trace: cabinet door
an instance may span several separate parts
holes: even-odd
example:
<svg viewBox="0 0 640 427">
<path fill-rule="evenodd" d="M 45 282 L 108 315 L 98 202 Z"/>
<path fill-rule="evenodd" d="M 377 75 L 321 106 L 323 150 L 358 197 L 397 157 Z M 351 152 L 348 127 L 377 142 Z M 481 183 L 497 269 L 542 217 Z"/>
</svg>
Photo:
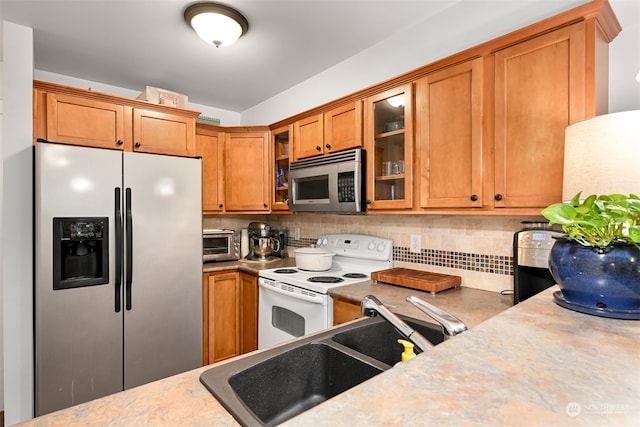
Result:
<svg viewBox="0 0 640 427">
<path fill-rule="evenodd" d="M 192 117 L 188 117 L 157 111 L 135 108 L 133 111 L 133 150 L 140 152 L 181 156 L 193 156 L 195 152 L 195 121 Z"/>
<path fill-rule="evenodd" d="M 100 148 L 123 149 L 125 137 L 124 120 L 124 106 L 75 96 L 52 93 L 46 93 L 46 139 L 53 142 L 67 143 Z"/>
<path fill-rule="evenodd" d="M 324 113 L 324 153 L 335 152 L 362 146 L 362 101 L 357 101 Z"/>
<path fill-rule="evenodd" d="M 226 133 L 225 160 L 226 165 L 225 194 L 226 211 L 241 211 L 248 212 L 252 211 L 263 212 L 269 211 L 269 150 L 268 145 L 269 141 L 267 132 L 249 132 L 245 133 Z"/>
<path fill-rule="evenodd" d="M 224 140 L 224 133 L 213 132 L 209 135 L 201 134 L 196 134 L 196 155 L 202 157 L 202 166 L 203 170 L 202 177 L 203 181 L 202 186 L 202 204 L 204 212 L 218 212 L 222 210 L 224 206 L 224 164 L 223 160 Z"/>
<path fill-rule="evenodd" d="M 494 198 L 496 207 L 542 207 L 561 201 L 565 127 L 585 117 L 585 38 L 584 23 L 578 23 L 515 45 L 495 53 L 495 189 Z"/>
<path fill-rule="evenodd" d="M 427 75 L 416 83 L 416 108 L 418 167 L 420 194 L 420 207 L 481 207 L 483 202 L 482 191 L 482 86 L 483 59 L 479 58 Z"/>
<path fill-rule="evenodd" d="M 204 342 L 205 364 L 214 363 L 240 354 L 240 315 L 239 311 L 240 303 L 240 294 L 238 276 L 238 271 L 219 273 L 210 273 L 205 275 L 203 297 L 206 305 L 205 310 L 204 329 L 205 333 Z"/>
<path fill-rule="evenodd" d="M 241 298 L 241 353 L 243 354 L 258 349 L 258 344 L 258 277 L 241 271 L 239 275 Z"/>
<path fill-rule="evenodd" d="M 364 317 L 360 309 L 360 305 L 343 299 L 334 297 L 333 300 L 334 307 L 333 311 L 334 311 L 333 321 L 334 325 L 345 323 L 358 318 Z"/>
<path fill-rule="evenodd" d="M 271 186 L 272 190 L 271 207 L 272 211 L 288 211 L 288 201 L 289 197 L 288 192 L 288 182 L 290 150 L 293 136 L 293 124 L 276 129 L 271 132 L 271 148 L 272 158 L 271 163 L 274 168 L 271 172 Z"/>
<path fill-rule="evenodd" d="M 365 146 L 367 150 L 367 194 L 370 209 L 389 209 L 412 208 L 413 170 L 413 125 L 412 108 L 413 98 L 412 85 L 408 84 L 403 86 L 389 90 L 368 98 L 365 103 Z"/>
<path fill-rule="evenodd" d="M 319 155 L 324 153 L 324 144 L 323 115 L 319 114 L 294 122 L 294 160 Z"/>
</svg>

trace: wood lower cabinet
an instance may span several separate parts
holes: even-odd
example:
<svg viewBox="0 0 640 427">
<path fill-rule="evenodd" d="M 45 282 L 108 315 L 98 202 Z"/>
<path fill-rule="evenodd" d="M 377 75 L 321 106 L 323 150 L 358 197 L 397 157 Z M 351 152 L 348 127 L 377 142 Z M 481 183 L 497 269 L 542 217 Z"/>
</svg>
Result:
<svg viewBox="0 0 640 427">
<path fill-rule="evenodd" d="M 482 112 L 483 58 L 477 58 L 427 75 L 416 82 L 416 96 L 417 170 L 420 208 L 454 208 L 481 207 L 483 202 L 482 169 Z"/>
<path fill-rule="evenodd" d="M 355 303 L 350 301 L 339 298 L 333 297 L 333 305 L 334 303 L 333 312 L 334 310 L 333 321 L 334 325 L 345 323 L 358 318 L 365 317 L 360 310 L 360 304 Z"/>
<path fill-rule="evenodd" d="M 195 119 L 199 114 L 198 112 L 148 104 L 141 101 L 123 98 L 44 82 L 34 81 L 34 141 L 40 138 L 51 142 L 149 153 L 182 156 L 195 156 Z"/>
<path fill-rule="evenodd" d="M 203 274 L 203 364 L 205 365 L 230 358 L 257 349 L 257 277 L 243 272 L 235 271 L 208 273 Z"/>
</svg>

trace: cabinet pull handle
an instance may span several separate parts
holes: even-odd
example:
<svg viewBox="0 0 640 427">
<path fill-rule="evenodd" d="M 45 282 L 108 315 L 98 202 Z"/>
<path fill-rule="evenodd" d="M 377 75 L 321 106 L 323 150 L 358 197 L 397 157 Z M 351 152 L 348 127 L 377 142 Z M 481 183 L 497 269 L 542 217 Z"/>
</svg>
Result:
<svg viewBox="0 0 640 427">
<path fill-rule="evenodd" d="M 319 151 L 321 151 L 321 146 L 317 145 L 319 146 L 316 146 L 316 150 Z"/>
<path fill-rule="evenodd" d="M 117 140 L 116 143 L 118 145 L 123 145 L 124 141 L 122 140 Z"/>
<path fill-rule="evenodd" d="M 478 200 L 478 196 L 475 194 L 474 194 L 470 196 L 470 200 L 475 202 L 476 201 Z"/>
<path fill-rule="evenodd" d="M 502 194 L 498 194 L 500 193 L 496 194 L 495 193 L 494 199 L 497 201 L 501 201 L 503 198 Z"/>
<path fill-rule="evenodd" d="M 135 144 L 134 144 L 136 148 L 138 148 L 142 145 L 141 144 L 140 142 L 135 142 Z"/>
</svg>

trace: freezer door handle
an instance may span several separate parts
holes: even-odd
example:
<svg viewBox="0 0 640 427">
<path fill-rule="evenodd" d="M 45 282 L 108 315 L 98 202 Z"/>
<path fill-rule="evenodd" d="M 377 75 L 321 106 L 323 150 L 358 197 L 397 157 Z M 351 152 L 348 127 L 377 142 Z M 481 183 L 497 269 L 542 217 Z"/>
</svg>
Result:
<svg viewBox="0 0 640 427">
<path fill-rule="evenodd" d="M 115 212 L 116 246 L 115 251 L 116 259 L 115 289 L 115 312 L 121 312 L 121 299 L 122 277 L 123 233 L 122 220 L 121 197 L 121 189 L 117 186 L 115 189 Z"/>
<path fill-rule="evenodd" d="M 125 295 L 125 302 L 126 310 L 131 310 L 132 306 L 132 294 L 131 290 L 132 286 L 133 262 L 133 240 L 132 224 L 131 199 L 131 188 L 126 188 L 125 197 L 126 223 L 126 268 Z"/>
</svg>

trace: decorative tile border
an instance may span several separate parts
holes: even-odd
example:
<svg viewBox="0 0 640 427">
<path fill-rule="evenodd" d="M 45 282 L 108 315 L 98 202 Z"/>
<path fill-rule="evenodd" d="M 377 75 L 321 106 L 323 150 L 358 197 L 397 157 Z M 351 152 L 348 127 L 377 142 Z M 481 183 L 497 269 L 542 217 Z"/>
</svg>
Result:
<svg viewBox="0 0 640 427">
<path fill-rule="evenodd" d="M 421 249 L 421 253 L 413 253 L 406 247 L 393 246 L 393 260 L 403 262 L 432 265 L 436 266 L 502 275 L 513 275 L 513 256 L 488 255 L 462 252 L 429 249 Z M 287 245 L 294 248 L 307 247 L 316 243 L 316 239 L 307 238 L 303 238 L 296 240 L 289 236 L 287 240 Z"/>
<path fill-rule="evenodd" d="M 509 256 L 489 255 L 460 252 L 429 249 L 421 249 L 421 253 L 413 253 L 406 247 L 400 247 L 394 246 L 393 251 L 393 257 L 394 261 L 423 264 L 488 273 L 503 275 L 513 275 L 513 257 Z"/>
</svg>

